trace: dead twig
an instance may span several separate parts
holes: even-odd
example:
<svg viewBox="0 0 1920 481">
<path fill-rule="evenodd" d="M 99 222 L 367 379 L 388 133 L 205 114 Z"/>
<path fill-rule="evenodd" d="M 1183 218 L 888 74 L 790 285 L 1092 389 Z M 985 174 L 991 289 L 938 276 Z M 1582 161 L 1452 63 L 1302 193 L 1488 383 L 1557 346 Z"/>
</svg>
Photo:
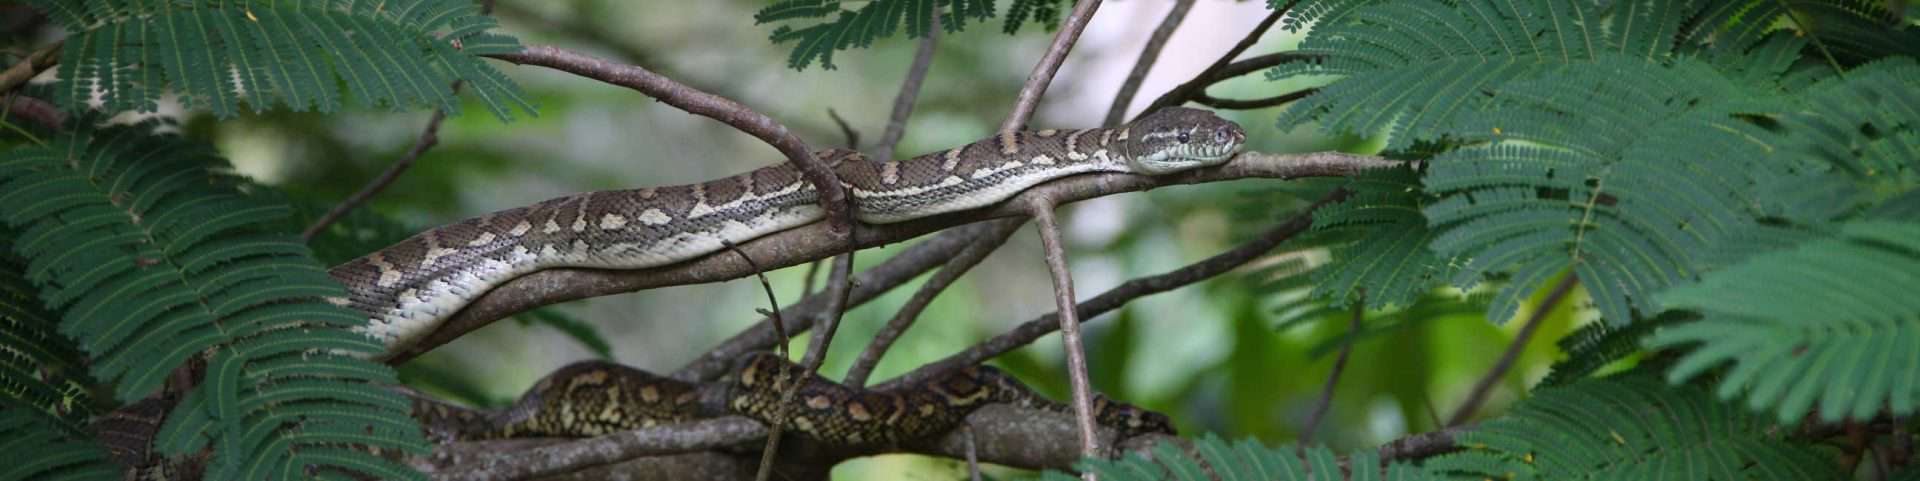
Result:
<svg viewBox="0 0 1920 481">
<path fill-rule="evenodd" d="M 1039 231 L 1045 253 L 1045 261 L 1052 278 L 1059 328 L 1067 360 L 1067 371 L 1072 392 L 1072 403 L 1081 434 L 1080 443 L 1084 455 L 1091 457 L 1100 456 L 1097 427 L 1092 410 L 1092 392 L 1084 350 L 1079 331 L 1079 319 L 1071 275 L 1065 259 L 1065 250 L 1054 213 L 1054 203 L 1044 198 L 1037 198 L 1028 204 L 1030 212 Z"/>
<path fill-rule="evenodd" d="M 842 380 L 842 384 L 851 387 L 863 386 L 873 370 L 889 348 L 912 324 L 937 295 L 989 255 L 1007 240 L 1022 223 L 1016 222 L 992 223 L 992 229 L 978 236 L 955 256 L 948 260 L 934 276 L 921 286 L 878 333 L 854 362 Z"/>
<path fill-rule="evenodd" d="M 1013 110 L 1003 122 L 999 131 L 1009 132 L 1022 130 L 1029 120 L 1060 66 L 1101 3 L 1100 0 L 1078 0 L 1069 16 L 1065 18 L 1048 49 L 1029 75 L 1017 97 Z"/>
<path fill-rule="evenodd" d="M 915 57 L 895 99 L 888 123 L 874 152 L 874 158 L 882 161 L 893 160 L 899 141 L 902 137 L 927 73 L 930 69 L 941 30 L 940 15 L 937 9 L 931 16 L 927 35 L 921 39 L 916 50 Z"/>
<path fill-rule="evenodd" d="M 1539 306 L 1534 309 L 1529 318 L 1499 359 L 1475 384 L 1468 397 L 1449 419 L 1446 426 L 1457 426 L 1468 420 L 1485 400 L 1491 389 L 1510 369 L 1544 319 L 1570 292 L 1578 282 L 1578 275 L 1569 272 L 1559 280 Z"/>
<path fill-rule="evenodd" d="M 1145 78 L 1155 63 L 1168 40 L 1183 20 L 1195 2 L 1191 0 L 1176 0 L 1171 9 L 1152 33 L 1131 70 L 1123 82 L 1110 107 L 1108 112 L 1101 125 L 1105 127 L 1115 127 L 1125 119 L 1124 115 Z"/>
<path fill-rule="evenodd" d="M 1351 318 L 1346 340 L 1335 360 L 1315 406 L 1304 423 L 1298 444 L 1303 447 L 1310 444 L 1315 436 L 1317 427 L 1324 415 L 1330 407 L 1335 388 L 1361 331 L 1364 317 L 1364 301 L 1357 300 L 1353 303 Z"/>
<path fill-rule="evenodd" d="M 328 227 L 353 210 L 363 205 L 373 197 L 382 192 L 404 173 L 428 150 L 439 143 L 438 132 L 446 116 L 445 110 L 435 108 L 422 132 L 408 151 L 367 184 L 331 209 L 302 232 L 303 241 L 310 242 Z M 460 88 L 461 82 L 455 81 L 452 87 L 456 94 Z"/>
</svg>

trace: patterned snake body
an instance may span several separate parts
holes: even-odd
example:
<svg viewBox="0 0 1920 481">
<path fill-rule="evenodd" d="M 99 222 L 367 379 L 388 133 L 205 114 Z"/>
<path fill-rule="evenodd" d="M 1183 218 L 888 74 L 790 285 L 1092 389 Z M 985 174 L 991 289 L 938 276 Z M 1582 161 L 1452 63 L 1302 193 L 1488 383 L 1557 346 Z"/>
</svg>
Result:
<svg viewBox="0 0 1920 481">
<path fill-rule="evenodd" d="M 888 445 L 938 434 L 959 426 L 972 411 L 989 404 L 1003 404 L 1069 414 L 1070 406 L 1045 399 L 1008 374 L 986 365 L 953 370 L 922 382 L 880 390 L 858 389 L 836 384 L 772 353 L 754 353 L 742 358 L 725 383 L 701 385 L 683 382 L 612 363 L 593 360 L 570 365 L 541 380 L 513 405 L 496 413 L 466 409 L 415 396 L 414 411 L 433 439 L 444 442 L 525 437 L 591 437 L 658 425 L 731 414 L 743 415 L 829 445 L 838 446 Z M 1097 396 L 1094 411 L 1098 422 L 1129 436 L 1145 433 L 1175 433 L 1165 415 Z M 791 404 L 779 402 L 789 386 L 796 390 Z"/>
<path fill-rule="evenodd" d="M 824 215 L 813 189 L 790 164 L 781 164 L 705 183 L 571 195 L 433 228 L 389 247 L 333 268 L 329 274 L 347 286 L 351 297 L 335 301 L 371 315 L 365 333 L 383 342 L 389 355 L 410 346 L 487 290 L 527 273 L 557 267 L 636 269 L 661 266 L 697 258 L 737 243 L 817 221 Z M 876 162 L 849 151 L 828 151 L 820 154 L 855 198 L 855 216 L 866 223 L 891 223 L 988 206 L 1035 185 L 1060 177 L 1093 172 L 1127 172 L 1156 175 L 1226 162 L 1246 138 L 1240 126 L 1201 110 L 1169 107 L 1119 128 L 1004 133 L 975 143 L 906 160 Z"/>
</svg>

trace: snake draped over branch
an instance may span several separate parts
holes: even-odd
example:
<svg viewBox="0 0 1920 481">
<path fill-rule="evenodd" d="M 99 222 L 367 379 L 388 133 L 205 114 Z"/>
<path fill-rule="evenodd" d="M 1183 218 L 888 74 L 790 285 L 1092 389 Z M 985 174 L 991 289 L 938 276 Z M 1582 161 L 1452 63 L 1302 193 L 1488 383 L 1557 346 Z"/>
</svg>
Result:
<svg viewBox="0 0 1920 481">
<path fill-rule="evenodd" d="M 754 238 L 822 220 L 815 189 L 788 163 L 702 183 L 570 195 L 437 227 L 329 270 L 349 290 L 349 298 L 331 300 L 369 314 L 364 333 L 384 343 L 383 358 L 413 345 L 479 296 L 521 275 L 552 268 L 642 269 L 688 261 Z M 854 198 L 854 216 L 864 223 L 893 223 L 989 206 L 1049 180 L 1085 173 L 1166 174 L 1225 163 L 1242 148 L 1245 130 L 1202 109 L 1164 108 L 1119 128 L 1007 132 L 960 147 L 903 160 L 874 161 L 847 150 L 820 152 Z M 483 414 L 445 406 L 419 408 L 429 427 L 448 438 L 515 436 L 586 436 L 730 412 L 768 420 L 780 397 L 767 397 L 774 382 L 766 373 L 787 371 L 784 359 L 748 355 L 735 370 L 721 406 L 698 402 L 698 386 L 675 382 L 630 368 L 590 362 L 556 372 L 505 413 Z M 1037 396 L 1009 376 L 984 366 L 953 371 L 932 381 L 885 391 L 851 389 L 812 375 L 801 376 L 789 429 L 835 444 L 862 444 L 909 439 L 950 429 L 978 404 L 1007 403 L 1057 410 L 1065 407 Z M 1170 431 L 1163 416 L 1108 401 L 1097 412 L 1105 424 L 1128 432 Z"/>
</svg>

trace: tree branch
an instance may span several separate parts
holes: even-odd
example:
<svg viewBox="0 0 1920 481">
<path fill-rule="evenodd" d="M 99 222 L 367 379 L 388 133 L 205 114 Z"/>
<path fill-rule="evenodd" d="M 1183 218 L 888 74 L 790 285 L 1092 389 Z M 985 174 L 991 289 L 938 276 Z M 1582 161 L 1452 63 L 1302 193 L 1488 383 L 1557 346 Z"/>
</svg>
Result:
<svg viewBox="0 0 1920 481">
<path fill-rule="evenodd" d="M 897 145 L 902 137 L 927 73 L 930 69 L 941 30 L 940 15 L 937 10 L 930 16 L 928 34 L 920 40 L 912 63 L 894 102 L 889 121 L 875 150 L 874 158 L 884 161 L 894 159 Z"/>
<path fill-rule="evenodd" d="M 1046 196 L 1065 203 L 1101 196 L 1179 185 L 1252 178 L 1286 178 L 1346 176 L 1370 169 L 1396 166 L 1402 163 L 1377 157 L 1331 152 L 1300 154 L 1274 154 L 1251 152 L 1240 155 L 1223 165 L 1163 176 L 1112 173 L 1072 176 L 1032 188 L 1005 202 L 977 210 L 943 215 L 892 224 L 862 226 L 859 241 L 862 248 L 904 241 L 930 232 L 987 219 L 1025 216 L 1024 204 L 1035 196 Z M 733 255 L 713 255 L 660 268 L 633 270 L 608 270 L 573 268 L 551 269 L 522 276 L 499 286 L 482 295 L 418 343 L 397 350 L 387 363 L 401 362 L 501 318 L 548 304 L 659 287 L 730 280 L 752 274 L 752 269 Z M 832 238 L 820 222 L 760 237 L 738 246 L 767 269 L 779 269 L 844 252 L 846 245 Z"/>
<path fill-rule="evenodd" d="M 424 129 L 410 149 L 386 169 L 367 184 L 331 209 L 302 232 L 302 240 L 309 243 L 320 233 L 352 210 L 359 207 L 381 192 L 413 165 L 418 158 L 438 143 L 437 133 L 446 117 L 446 111 L 436 108 L 432 113 Z M 456 80 L 451 88 L 457 93 L 462 83 Z"/>
<path fill-rule="evenodd" d="M 1271 107 L 1280 105 L 1295 101 L 1317 92 L 1318 88 L 1310 88 L 1298 91 L 1260 99 L 1245 100 L 1217 98 L 1207 94 L 1203 91 L 1195 93 L 1191 101 L 1206 106 L 1218 109 L 1239 110 L 1247 110 Z"/>
<path fill-rule="evenodd" d="M 1079 440 L 1083 455 L 1091 458 L 1101 454 L 1092 404 L 1092 391 L 1084 349 L 1078 327 L 1079 321 L 1075 307 L 1076 301 L 1071 274 L 1065 258 L 1065 250 L 1054 213 L 1055 203 L 1049 198 L 1037 197 L 1028 202 L 1029 210 L 1039 231 L 1044 251 L 1044 258 L 1052 281 L 1059 328 L 1067 362 L 1067 369 L 1071 390 L 1071 401 L 1079 430 Z"/>
<path fill-rule="evenodd" d="M 51 103 L 41 99 L 19 95 L 8 95 L 6 99 L 6 112 L 10 119 L 15 117 L 27 120 L 50 130 L 59 130 L 64 123 L 67 117 L 65 113 Z"/>
<path fill-rule="evenodd" d="M 1254 44 L 1281 18 L 1297 4 L 1299 0 L 1290 0 L 1288 3 L 1275 10 L 1233 47 L 1208 67 L 1188 81 L 1177 86 L 1159 97 L 1138 115 L 1142 116 L 1166 107 L 1180 105 L 1216 82 L 1265 67 L 1253 67 L 1261 62 L 1272 62 L 1276 65 L 1288 60 L 1290 57 L 1263 56 L 1250 59 L 1238 67 L 1246 71 L 1235 70 L 1236 75 L 1224 75 L 1230 65 L 1236 64 L 1232 61 Z"/>
<path fill-rule="evenodd" d="M 827 234 L 837 238 L 846 236 L 852 223 L 847 194 L 829 166 L 814 156 L 810 147 L 784 125 L 733 100 L 707 93 L 634 65 L 627 65 L 552 46 L 533 45 L 515 53 L 491 55 L 495 58 L 518 64 L 543 66 L 635 90 L 687 112 L 715 119 L 768 143 L 781 152 L 817 190 L 820 202 L 827 213 Z"/>
<path fill-rule="evenodd" d="M 1027 123 L 1058 69 L 1099 6 L 1101 0 L 1078 0 L 1070 15 L 1064 20 L 1048 49 L 1030 74 L 1018 96 L 1013 110 L 1001 125 L 1000 132 L 1021 131 Z"/>
<path fill-rule="evenodd" d="M 1467 398 L 1448 420 L 1447 426 L 1454 426 L 1465 423 L 1485 400 L 1493 385 L 1497 383 L 1513 365 L 1517 358 L 1541 323 L 1556 306 L 1567 296 L 1578 281 L 1578 276 L 1570 272 L 1562 277 L 1543 301 L 1530 315 L 1528 320 L 1495 364 L 1478 380 Z"/>
<path fill-rule="evenodd" d="M 1136 298 L 1167 291 L 1217 276 L 1257 258 L 1311 225 L 1312 212 L 1320 206 L 1343 199 L 1346 194 L 1345 190 L 1338 190 L 1324 197 L 1290 219 L 1269 229 L 1253 239 L 1220 254 L 1166 273 L 1131 280 L 1076 305 L 1074 309 L 1079 319 L 1090 319 L 1118 308 Z M 884 389 L 925 380 L 936 374 L 962 366 L 973 365 L 1026 345 L 1059 328 L 1057 311 L 1026 322 L 1009 331 L 939 361 L 922 366 L 906 374 L 881 384 L 875 389 Z"/>
<path fill-rule="evenodd" d="M 850 387 L 863 387 L 872 371 L 894 342 L 908 329 L 934 298 L 999 247 L 1017 230 L 1021 222 L 997 222 L 987 224 L 990 228 L 978 236 L 944 264 L 936 274 L 918 289 L 877 334 L 848 370 L 841 383 Z"/>
<path fill-rule="evenodd" d="M 1124 114 L 1131 103 L 1144 79 L 1155 63 L 1166 43 L 1193 5 L 1195 0 L 1176 0 L 1171 9 L 1152 33 L 1132 69 L 1123 82 L 1101 125 L 1105 127 L 1116 127 L 1125 119 Z"/>
<path fill-rule="evenodd" d="M 432 472 L 433 479 L 491 481 L 519 480 L 569 472 L 641 457 L 685 453 L 725 447 L 767 436 L 765 427 L 755 420 L 740 416 L 726 416 L 682 423 L 672 423 L 639 430 L 627 431 L 592 438 L 528 448 L 525 441 L 517 440 L 454 443 L 450 449 L 437 449 L 428 466 L 415 466 Z"/>
<path fill-rule="evenodd" d="M 1298 444 L 1303 447 L 1310 444 L 1315 437 L 1316 429 L 1322 418 L 1330 407 L 1335 388 L 1361 331 L 1365 310 L 1364 302 L 1357 300 L 1353 303 L 1347 338 L 1336 358 L 1316 404 L 1303 426 Z"/>
<path fill-rule="evenodd" d="M 23 59 L 0 73 L 0 94 L 10 93 L 16 88 L 24 84 L 47 69 L 57 65 L 60 57 L 60 53 L 63 47 L 63 42 L 56 42 L 30 53 Z"/>
</svg>

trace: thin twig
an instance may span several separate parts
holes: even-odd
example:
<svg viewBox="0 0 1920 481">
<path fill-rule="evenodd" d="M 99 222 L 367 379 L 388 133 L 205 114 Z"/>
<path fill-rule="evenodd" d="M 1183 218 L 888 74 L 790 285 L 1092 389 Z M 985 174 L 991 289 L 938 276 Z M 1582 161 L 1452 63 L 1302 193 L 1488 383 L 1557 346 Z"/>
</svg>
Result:
<svg viewBox="0 0 1920 481">
<path fill-rule="evenodd" d="M 774 419 L 769 429 L 756 481 L 767 481 L 773 470 L 773 462 L 777 455 L 786 420 L 802 379 L 818 370 L 824 359 L 838 325 L 847 297 L 848 286 L 847 281 L 851 271 L 854 252 L 850 250 L 836 257 L 827 288 L 829 297 L 827 310 L 813 323 L 821 328 L 814 331 L 807 351 L 802 360 L 803 370 L 795 374 L 795 378 L 786 381 Z"/>
<path fill-rule="evenodd" d="M 774 345 L 775 351 L 783 356 L 787 355 L 787 347 L 789 336 L 785 327 L 785 323 L 779 310 L 779 304 L 770 283 L 764 273 L 748 254 L 742 251 L 732 242 L 723 240 L 722 245 L 741 258 L 752 267 L 762 286 L 769 303 L 768 315 L 771 319 L 773 328 L 782 341 Z"/>
<path fill-rule="evenodd" d="M 1129 280 L 1116 287 L 1078 304 L 1074 309 L 1080 319 L 1090 319 L 1123 306 L 1134 299 L 1178 288 L 1220 275 L 1255 259 L 1311 226 L 1313 211 L 1323 205 L 1344 198 L 1347 191 L 1337 190 L 1319 200 L 1288 220 L 1272 227 L 1254 238 L 1227 251 L 1172 271 Z M 889 380 L 874 388 L 883 390 L 926 380 L 937 374 L 963 366 L 974 365 L 1026 345 L 1059 328 L 1057 313 L 1049 313 L 1021 324 L 1013 329 L 938 361 L 924 365 L 906 374 Z"/>
<path fill-rule="evenodd" d="M 1060 332 L 1067 360 L 1067 370 L 1072 392 L 1072 403 L 1081 434 L 1080 443 L 1084 456 L 1097 457 L 1100 453 L 1097 425 L 1093 417 L 1092 392 L 1083 345 L 1079 331 L 1079 320 L 1071 275 L 1065 259 L 1065 250 L 1053 210 L 1055 204 L 1043 198 L 1036 199 L 1029 204 L 1031 214 L 1039 231 L 1045 253 L 1045 260 L 1052 279 Z"/>
<path fill-rule="evenodd" d="M 1225 99 L 1213 97 L 1203 91 L 1197 93 L 1190 100 L 1199 104 L 1217 109 L 1240 110 L 1247 110 L 1271 107 L 1280 105 L 1295 101 L 1317 92 L 1318 88 L 1309 88 L 1298 91 L 1260 99 L 1243 100 L 1239 99 Z"/>
<path fill-rule="evenodd" d="M 1136 117 L 1145 115 L 1166 107 L 1178 105 L 1190 99 L 1195 93 L 1204 91 L 1206 87 L 1220 80 L 1231 77 L 1221 74 L 1235 59 L 1259 40 L 1271 27 L 1297 4 L 1299 0 L 1291 0 L 1273 12 L 1215 62 L 1188 81 L 1177 86 L 1159 97 L 1140 113 Z"/>
<path fill-rule="evenodd" d="M 438 131 L 447 115 L 443 109 L 436 108 L 431 115 L 424 129 L 410 149 L 374 179 L 331 209 L 302 232 L 302 239 L 309 242 L 331 225 L 356 208 L 361 206 L 389 186 L 414 164 L 419 157 L 438 143 Z M 461 82 L 455 81 L 452 88 L 456 93 L 460 89 Z"/>
<path fill-rule="evenodd" d="M 30 53 L 19 62 L 7 68 L 4 72 L 0 72 L 0 94 L 9 93 L 19 86 L 23 85 L 47 69 L 57 65 L 64 42 L 58 41 Z"/>
<path fill-rule="evenodd" d="M 1364 302 L 1357 300 L 1353 303 L 1346 340 L 1335 360 L 1315 406 L 1304 424 L 1298 444 L 1303 447 L 1312 443 L 1320 421 L 1330 407 L 1335 388 L 1361 331 L 1364 317 Z"/>
<path fill-rule="evenodd" d="M 699 90 L 637 66 L 624 64 L 552 46 L 531 45 L 517 52 L 494 54 L 490 57 L 518 64 L 543 66 L 635 90 L 687 112 L 715 119 L 766 142 L 780 151 L 816 189 L 821 204 L 827 213 L 828 234 L 837 237 L 846 236 L 853 225 L 847 193 L 831 169 L 823 160 L 816 158 L 806 143 L 781 123 L 738 102 Z"/>
<path fill-rule="evenodd" d="M 814 294 L 814 289 L 818 271 L 823 261 L 817 259 L 810 262 L 803 281 L 803 289 L 801 294 L 803 298 Z"/>
<path fill-rule="evenodd" d="M 962 424 L 962 430 L 966 443 L 966 460 L 968 468 L 970 481 L 981 481 L 982 477 L 980 471 L 975 436 L 971 426 Z"/>
<path fill-rule="evenodd" d="M 1534 333 L 1554 308 L 1567 296 L 1578 281 L 1578 275 L 1569 272 L 1561 278 L 1542 302 L 1530 315 L 1528 320 L 1496 363 L 1476 382 L 1468 397 L 1449 419 L 1446 426 L 1456 426 L 1465 423 L 1485 400 L 1492 387 L 1501 380 L 1517 359 Z"/>
<path fill-rule="evenodd" d="M 858 150 L 860 135 L 848 122 L 833 109 L 830 107 L 827 111 L 830 118 L 838 127 L 842 132 L 845 139 L 845 148 L 852 150 Z"/>
<path fill-rule="evenodd" d="M 1124 115 L 1145 78 L 1155 63 L 1168 40 L 1183 20 L 1195 2 L 1194 0 L 1176 0 L 1171 9 L 1150 36 L 1134 65 L 1118 91 L 1102 124 L 1103 127 L 1115 127 L 1125 119 Z"/>
<path fill-rule="evenodd" d="M 647 456 L 684 453 L 727 447 L 765 435 L 765 429 L 756 421 L 740 416 L 727 416 L 680 423 L 671 423 L 565 443 L 522 450 L 510 450 L 509 456 L 489 456 L 452 468 L 433 473 L 433 480 L 464 480 L 499 481 L 537 478 Z"/>
<path fill-rule="evenodd" d="M 875 367 L 891 346 L 913 323 L 935 297 L 1004 243 L 1018 227 L 1020 223 L 1002 223 L 995 226 L 1006 226 L 983 234 L 946 262 L 941 269 L 919 288 L 876 335 L 848 370 L 841 383 L 850 387 L 862 387 Z"/>
<path fill-rule="evenodd" d="M 1078 0 L 1070 15 L 1064 20 L 1048 49 L 1029 75 L 1017 97 L 1013 110 L 1004 121 L 1000 128 L 1003 133 L 1022 130 L 1029 120 L 1060 66 L 1101 3 L 1101 0 Z"/>
<path fill-rule="evenodd" d="M 874 152 L 874 158 L 882 161 L 893 160 L 897 146 L 902 137 L 927 73 L 930 69 L 941 30 L 939 11 L 935 10 L 931 16 L 927 35 L 920 40 L 912 63 L 894 102 L 887 126 Z"/>
</svg>

